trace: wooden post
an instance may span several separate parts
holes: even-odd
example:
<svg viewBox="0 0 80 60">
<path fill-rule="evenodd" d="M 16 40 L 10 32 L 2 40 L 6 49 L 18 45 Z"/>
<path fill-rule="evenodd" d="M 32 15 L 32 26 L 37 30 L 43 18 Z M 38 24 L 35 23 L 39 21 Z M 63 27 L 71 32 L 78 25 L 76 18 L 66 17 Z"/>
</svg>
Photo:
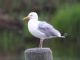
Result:
<svg viewBox="0 0 80 60">
<path fill-rule="evenodd" d="M 25 60 L 53 60 L 52 52 L 50 48 L 33 48 L 25 50 L 24 55 L 25 53 Z"/>
</svg>

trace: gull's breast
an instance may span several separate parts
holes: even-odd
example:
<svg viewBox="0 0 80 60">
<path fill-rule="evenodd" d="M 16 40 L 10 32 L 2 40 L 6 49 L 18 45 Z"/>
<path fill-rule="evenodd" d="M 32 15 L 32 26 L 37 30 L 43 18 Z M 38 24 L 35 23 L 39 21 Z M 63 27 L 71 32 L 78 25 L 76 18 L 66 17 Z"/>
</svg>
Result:
<svg viewBox="0 0 80 60">
<path fill-rule="evenodd" d="M 28 23 L 28 27 L 29 31 L 33 36 L 38 38 L 42 38 L 42 39 L 46 37 L 44 33 L 43 33 L 38 29 L 39 21 L 29 21 Z"/>
</svg>

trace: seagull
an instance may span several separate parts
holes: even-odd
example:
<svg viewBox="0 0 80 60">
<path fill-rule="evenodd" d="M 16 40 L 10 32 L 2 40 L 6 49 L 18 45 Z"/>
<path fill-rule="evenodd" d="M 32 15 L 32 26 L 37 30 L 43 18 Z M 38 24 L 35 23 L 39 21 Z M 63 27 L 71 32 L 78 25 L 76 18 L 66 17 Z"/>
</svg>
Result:
<svg viewBox="0 0 80 60">
<path fill-rule="evenodd" d="M 40 42 L 39 47 L 42 48 L 43 44 L 43 42 L 45 39 L 56 38 L 56 37 L 65 38 L 65 36 L 61 36 L 61 33 L 50 24 L 45 21 L 39 21 L 38 18 L 38 14 L 35 12 L 31 12 L 27 15 L 29 16 L 24 17 L 23 20 L 26 21 L 28 20 L 28 29 L 31 34 L 35 37 L 40 39 Z"/>
</svg>

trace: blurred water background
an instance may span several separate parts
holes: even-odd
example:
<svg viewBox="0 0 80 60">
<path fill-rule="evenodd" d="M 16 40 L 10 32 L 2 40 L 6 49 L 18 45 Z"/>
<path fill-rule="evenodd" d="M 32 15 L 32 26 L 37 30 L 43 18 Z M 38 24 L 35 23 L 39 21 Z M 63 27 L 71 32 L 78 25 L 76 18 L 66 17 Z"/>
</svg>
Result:
<svg viewBox="0 0 80 60">
<path fill-rule="evenodd" d="M 40 20 L 44 20 L 50 23 L 51 24 L 62 33 L 63 36 L 65 32 L 67 35 L 65 39 L 62 39 L 58 38 L 52 39 L 45 41 L 44 42 L 44 47 L 48 47 L 52 49 L 53 53 L 53 56 L 54 60 L 80 60 L 80 0 L 0 0 L 0 60 L 24 60 L 24 50 L 29 48 L 38 47 L 39 41 L 40 40 L 32 36 L 29 32 L 27 27 L 27 23 L 25 23 L 22 21 L 23 17 L 27 16 L 28 13 L 32 11 L 34 11 L 38 13 L 39 14 L 39 18 Z"/>
</svg>

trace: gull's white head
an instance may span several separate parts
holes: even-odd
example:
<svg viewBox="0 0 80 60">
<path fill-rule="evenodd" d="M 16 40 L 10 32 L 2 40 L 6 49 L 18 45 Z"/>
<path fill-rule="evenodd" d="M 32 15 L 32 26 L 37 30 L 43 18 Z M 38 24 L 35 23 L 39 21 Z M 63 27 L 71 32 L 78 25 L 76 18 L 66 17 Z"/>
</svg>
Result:
<svg viewBox="0 0 80 60">
<path fill-rule="evenodd" d="M 30 13 L 29 13 L 27 17 L 24 18 L 24 20 L 29 19 L 27 20 L 33 19 L 38 20 L 38 14 L 36 12 L 32 12 Z"/>
<path fill-rule="evenodd" d="M 32 12 L 30 13 L 29 13 L 28 17 L 31 19 L 38 19 L 38 14 L 36 12 Z"/>
</svg>

